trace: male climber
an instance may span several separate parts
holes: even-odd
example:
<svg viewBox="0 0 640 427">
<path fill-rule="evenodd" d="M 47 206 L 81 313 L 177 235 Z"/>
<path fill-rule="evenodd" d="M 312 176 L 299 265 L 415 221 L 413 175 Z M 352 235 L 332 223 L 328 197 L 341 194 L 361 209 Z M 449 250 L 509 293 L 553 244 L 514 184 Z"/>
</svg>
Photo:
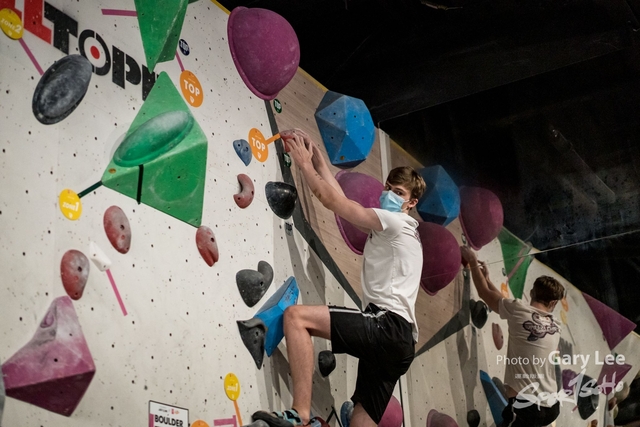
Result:
<svg viewBox="0 0 640 427">
<path fill-rule="evenodd" d="M 560 326 L 552 314 L 557 302 L 564 297 L 564 287 L 554 278 L 547 276 L 541 276 L 536 279 L 530 292 L 531 302 L 528 306 L 519 299 L 505 299 L 491 281 L 486 263 L 478 261 L 476 254 L 469 247 L 463 246 L 461 252 L 463 260 L 470 268 L 474 284 L 481 299 L 503 319 L 507 319 L 509 335 L 507 354 L 507 360 L 525 360 L 529 363 L 506 363 L 504 381 L 507 390 L 508 404 L 502 412 L 503 420 L 502 427 L 540 427 L 550 425 L 559 415 L 560 405 L 554 365 L 549 362 L 549 354 L 558 348 L 560 336 Z M 538 364 L 533 364 L 532 360 L 538 360 Z"/>
<path fill-rule="evenodd" d="M 354 427 L 373 427 L 379 423 L 391 397 L 397 381 L 408 369 L 414 357 L 414 346 L 418 336 L 415 314 L 415 307 L 422 267 L 422 250 L 417 230 L 418 222 L 407 213 L 416 205 L 426 186 L 421 176 L 409 167 L 395 168 L 390 172 L 380 197 L 381 209 L 366 208 L 346 197 L 315 144 L 302 130 L 280 132 L 294 162 L 301 171 L 304 181 L 318 199 L 325 207 L 369 234 L 363 253 L 362 283 L 364 312 L 343 307 L 299 305 L 290 306 L 284 313 L 284 330 L 293 384 L 293 396 L 292 409 L 273 413 L 258 411 L 253 416 L 253 420 L 262 419 L 273 427 L 287 427 L 310 424 L 310 419 L 314 349 L 311 336 L 331 340 L 333 353 L 348 353 L 359 359 L 356 389 L 352 399 L 355 405 L 350 425 Z"/>
</svg>

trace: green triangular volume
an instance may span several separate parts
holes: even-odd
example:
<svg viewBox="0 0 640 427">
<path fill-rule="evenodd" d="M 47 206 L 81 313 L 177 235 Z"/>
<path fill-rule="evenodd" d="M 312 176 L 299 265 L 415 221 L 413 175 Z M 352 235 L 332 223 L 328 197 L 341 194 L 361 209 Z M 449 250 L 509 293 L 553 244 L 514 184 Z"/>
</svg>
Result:
<svg viewBox="0 0 640 427">
<path fill-rule="evenodd" d="M 498 236 L 501 246 L 508 284 L 515 298 L 521 299 L 523 294 L 524 286 L 528 268 L 531 263 L 533 257 L 528 255 L 532 248 L 524 243 L 513 234 L 503 227 Z"/>
<path fill-rule="evenodd" d="M 155 84 L 134 120 L 121 146 L 135 137 L 136 144 L 131 148 L 137 150 L 136 154 L 140 153 L 141 164 L 121 163 L 112 158 L 101 179 L 103 185 L 176 218 L 197 227 L 201 224 L 206 173 L 207 141 L 205 134 L 193 117 L 188 107 L 167 74 L 163 72 L 159 76 Z M 161 120 L 167 117 L 173 112 L 182 112 L 181 116 L 188 115 L 189 121 L 176 121 L 177 127 L 188 122 L 191 127 L 185 132 L 177 132 Z M 167 134 L 176 135 L 181 139 L 177 142 L 173 140 L 170 149 L 164 151 L 158 141 L 166 140 Z M 158 126 L 149 126 L 150 121 L 157 117 Z"/>
<path fill-rule="evenodd" d="M 189 0 L 135 0 L 135 4 L 140 31 L 148 68 L 152 72 L 157 63 L 172 60 L 175 56 L 176 50 L 179 40 Z"/>
</svg>

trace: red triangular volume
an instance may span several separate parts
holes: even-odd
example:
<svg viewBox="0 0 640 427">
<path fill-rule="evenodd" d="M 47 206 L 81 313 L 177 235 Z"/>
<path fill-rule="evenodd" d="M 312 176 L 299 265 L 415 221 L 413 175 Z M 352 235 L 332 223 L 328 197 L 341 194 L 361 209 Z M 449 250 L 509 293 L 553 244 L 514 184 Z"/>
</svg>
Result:
<svg viewBox="0 0 640 427">
<path fill-rule="evenodd" d="M 607 305 L 584 293 L 583 296 L 591 309 L 596 319 L 611 350 L 612 350 L 631 332 L 635 329 L 636 324 L 621 315 Z"/>
<path fill-rule="evenodd" d="M 614 362 L 613 364 L 604 364 L 598 379 L 598 384 L 600 387 L 603 394 L 607 395 L 613 391 L 618 383 L 621 381 L 632 366 L 626 363 L 618 364 Z"/>
<path fill-rule="evenodd" d="M 95 365 L 84 337 L 71 299 L 65 295 L 54 300 L 31 340 L 1 366 L 7 395 L 62 415 L 70 416 L 79 404 L 95 373 Z"/>
</svg>

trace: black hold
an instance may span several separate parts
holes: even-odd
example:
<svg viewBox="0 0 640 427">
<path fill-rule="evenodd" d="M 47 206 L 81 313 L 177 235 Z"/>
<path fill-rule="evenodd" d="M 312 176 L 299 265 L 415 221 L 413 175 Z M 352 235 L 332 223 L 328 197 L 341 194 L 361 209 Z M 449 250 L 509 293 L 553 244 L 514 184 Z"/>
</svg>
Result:
<svg viewBox="0 0 640 427">
<path fill-rule="evenodd" d="M 264 277 L 265 288 L 267 288 L 268 289 L 271 284 L 273 280 L 273 276 L 274 274 L 273 269 L 269 263 L 265 261 L 260 261 L 257 268 L 258 272 L 262 273 Z"/>
<path fill-rule="evenodd" d="M 486 304 L 482 301 L 476 301 L 472 299 L 469 301 L 470 307 L 470 313 L 472 322 L 475 327 L 479 329 L 484 326 L 488 318 L 488 308 Z"/>
<path fill-rule="evenodd" d="M 592 378 L 584 374 L 579 384 L 576 385 L 577 404 L 580 417 L 584 420 L 588 419 L 598 408 L 600 393 L 597 382 Z"/>
<path fill-rule="evenodd" d="M 237 272 L 236 277 L 236 281 L 238 289 L 243 300 L 247 306 L 252 307 L 263 297 L 269 287 L 266 283 L 264 275 L 258 271 L 247 269 Z"/>
<path fill-rule="evenodd" d="M 479 412 L 474 409 L 467 412 L 467 422 L 469 427 L 478 427 L 479 425 L 481 420 Z"/>
<path fill-rule="evenodd" d="M 255 420 L 251 423 L 247 425 L 243 426 L 244 427 L 269 427 L 269 425 L 266 421 L 259 419 L 257 420 Z M 192 2 L 193 0 L 189 1 Z"/>
<path fill-rule="evenodd" d="M 492 377 L 492 380 L 498 390 L 504 398 L 508 401 L 508 397 L 506 388 L 503 382 L 497 377 Z"/>
<path fill-rule="evenodd" d="M 59 60 L 49 67 L 40 79 L 35 89 L 32 101 L 32 110 L 36 119 L 43 124 L 54 124 L 63 120 L 75 110 L 87 92 L 92 74 L 92 65 L 87 59 L 80 55 L 69 55 Z"/>
<path fill-rule="evenodd" d="M 297 198 L 297 191 L 294 186 L 283 182 L 268 182 L 265 187 L 265 191 L 268 203 L 273 212 L 279 217 L 283 219 L 286 219 L 290 217 L 294 211 Z"/>
<path fill-rule="evenodd" d="M 318 363 L 320 372 L 323 377 L 327 377 L 336 367 L 336 360 L 333 352 L 328 350 L 324 350 L 319 353 L 318 358 Z"/>
<path fill-rule="evenodd" d="M 249 351 L 255 362 L 258 369 L 261 369 L 264 356 L 266 336 L 266 327 L 260 318 L 253 318 L 245 321 L 237 321 L 238 326 L 242 340 L 246 347 Z"/>
</svg>

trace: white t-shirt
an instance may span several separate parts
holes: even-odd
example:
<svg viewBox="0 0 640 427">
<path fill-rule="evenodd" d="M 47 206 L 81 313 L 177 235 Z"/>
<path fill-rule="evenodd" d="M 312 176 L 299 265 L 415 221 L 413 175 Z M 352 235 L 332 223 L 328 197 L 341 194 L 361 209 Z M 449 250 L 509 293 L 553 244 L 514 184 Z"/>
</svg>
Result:
<svg viewBox="0 0 640 427">
<path fill-rule="evenodd" d="M 418 341 L 418 330 L 415 315 L 415 307 L 421 276 L 423 259 L 422 248 L 417 230 L 418 222 L 408 214 L 391 212 L 386 210 L 373 208 L 380 221 L 384 230 L 379 232 L 372 230 L 365 244 L 363 253 L 364 259 L 362 271 L 363 303 L 365 308 L 370 302 L 383 309 L 389 310 L 401 316 L 412 324 L 414 341 Z"/>
<path fill-rule="evenodd" d="M 508 329 L 509 335 L 507 353 L 507 358 L 511 361 L 521 358 L 519 363 L 506 363 L 504 383 L 520 393 L 525 387 L 537 382 L 539 386 L 536 392 L 529 388 L 522 393 L 529 395 L 538 395 L 542 392 L 555 394 L 558 390 L 556 379 L 555 365 L 549 362 L 549 354 L 558 348 L 561 330 L 559 324 L 554 318 L 552 314 L 526 304 L 518 299 L 508 299 L 502 298 L 499 304 L 499 313 L 501 318 L 508 320 Z M 552 406 L 546 401 L 540 401 L 541 406 L 547 407 Z M 534 358 L 541 362 L 533 364 Z M 525 358 L 529 362 L 525 364 Z"/>
</svg>

